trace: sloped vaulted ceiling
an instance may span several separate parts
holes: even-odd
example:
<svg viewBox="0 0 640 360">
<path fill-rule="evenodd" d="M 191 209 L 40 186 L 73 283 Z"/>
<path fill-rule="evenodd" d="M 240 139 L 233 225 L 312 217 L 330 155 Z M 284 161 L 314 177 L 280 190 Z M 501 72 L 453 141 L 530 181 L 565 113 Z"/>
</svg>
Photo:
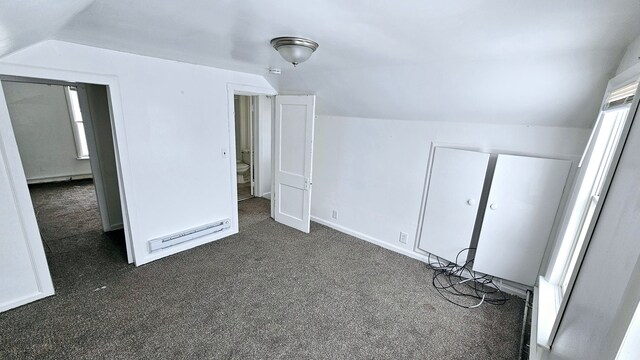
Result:
<svg viewBox="0 0 640 360">
<path fill-rule="evenodd" d="M 43 1 L 26 1 L 40 6 L 26 6 L 20 1 L 2 5 L 3 52 L 12 51 L 21 44 L 29 44 L 35 35 L 98 47 L 236 70 L 263 74 L 283 92 L 310 92 L 318 94 L 318 113 L 330 115 L 396 119 L 506 123 L 587 127 L 592 125 L 606 83 L 617 66 L 626 45 L 640 33 L 640 2 L 636 0 L 537 0 L 379 1 L 363 0 L 289 1 L 281 0 L 265 1 L 153 0 L 141 1 L 109 0 L 56 2 L 55 6 Z M 308 37 L 320 43 L 320 48 L 309 61 L 294 69 L 282 60 L 269 44 L 271 37 L 290 35 Z M 31 30 L 19 29 L 11 11 L 26 16 L 32 13 Z M 283 68 L 281 76 L 266 75 L 269 66 Z M 62 13 L 66 15 L 48 23 L 42 17 L 53 18 Z M 58 2 L 68 5 L 66 13 L 57 7 Z"/>
<path fill-rule="evenodd" d="M 56 33 L 74 17 L 92 3 L 92 0 L 58 0 L 54 1 L 38 0 L 1 0 L 0 5 L 0 57 L 30 45 L 52 37 Z"/>
</svg>

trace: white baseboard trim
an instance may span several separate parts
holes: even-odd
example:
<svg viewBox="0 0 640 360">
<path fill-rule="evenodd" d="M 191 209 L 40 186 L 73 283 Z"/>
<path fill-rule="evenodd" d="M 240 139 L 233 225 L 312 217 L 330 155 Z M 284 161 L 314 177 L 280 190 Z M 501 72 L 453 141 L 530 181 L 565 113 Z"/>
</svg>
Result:
<svg viewBox="0 0 640 360">
<path fill-rule="evenodd" d="M 59 182 L 75 180 L 90 179 L 94 178 L 92 174 L 81 174 L 77 175 L 60 176 L 54 177 L 47 177 L 35 178 L 27 179 L 27 184 L 35 184 L 55 182 Z"/>
<path fill-rule="evenodd" d="M 415 259 L 426 263 L 429 261 L 428 256 L 412 252 L 403 248 L 388 243 L 370 236 L 348 228 L 320 218 L 312 215 L 311 220 L 320 224 L 324 225 L 341 232 L 355 237 L 362 240 L 369 242 L 387 249 L 401 254 Z"/>
<path fill-rule="evenodd" d="M 429 263 L 429 256 L 425 255 L 408 250 L 362 233 L 327 220 L 312 215 L 311 220 L 341 232 L 355 237 L 361 240 L 366 241 L 384 248 L 420 261 L 425 263 Z M 526 298 L 526 292 L 528 288 L 499 278 L 495 278 L 495 283 L 498 288 L 506 293 L 517 296 L 522 298 Z M 430 263 L 437 265 L 434 258 Z"/>
<path fill-rule="evenodd" d="M 27 304 L 44 298 L 55 294 L 52 290 L 50 293 L 44 292 L 39 292 L 25 296 L 21 298 L 11 300 L 11 301 L 0 304 L 0 313 L 22 306 Z"/>
<path fill-rule="evenodd" d="M 271 199 L 271 192 L 267 192 L 263 194 L 260 196 L 267 199 Z"/>
</svg>

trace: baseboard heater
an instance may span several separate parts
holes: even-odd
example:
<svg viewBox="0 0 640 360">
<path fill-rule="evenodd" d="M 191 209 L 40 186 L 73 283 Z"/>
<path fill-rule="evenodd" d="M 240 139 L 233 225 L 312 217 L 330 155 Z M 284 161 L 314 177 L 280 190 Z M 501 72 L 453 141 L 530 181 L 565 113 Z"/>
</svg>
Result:
<svg viewBox="0 0 640 360">
<path fill-rule="evenodd" d="M 207 235 L 220 232 L 230 228 L 231 224 L 231 219 L 225 219 L 216 222 L 176 233 L 160 238 L 154 239 L 149 241 L 149 247 L 151 252 L 169 247 L 191 240 Z"/>
</svg>

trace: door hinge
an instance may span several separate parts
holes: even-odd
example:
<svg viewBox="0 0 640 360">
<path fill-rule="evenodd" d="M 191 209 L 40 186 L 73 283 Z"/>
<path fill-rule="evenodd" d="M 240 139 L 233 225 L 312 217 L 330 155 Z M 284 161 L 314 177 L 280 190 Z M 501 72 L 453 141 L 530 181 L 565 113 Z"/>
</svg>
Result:
<svg viewBox="0 0 640 360">
<path fill-rule="evenodd" d="M 309 190 L 312 184 L 311 180 L 307 178 L 305 178 L 304 181 L 304 190 Z"/>
</svg>

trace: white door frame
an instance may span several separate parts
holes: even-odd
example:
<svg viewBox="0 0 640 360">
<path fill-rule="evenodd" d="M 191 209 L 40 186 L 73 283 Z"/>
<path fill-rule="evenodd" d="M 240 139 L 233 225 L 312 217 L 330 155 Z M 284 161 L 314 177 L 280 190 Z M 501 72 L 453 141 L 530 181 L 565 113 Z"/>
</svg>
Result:
<svg viewBox="0 0 640 360">
<path fill-rule="evenodd" d="M 271 162 L 273 146 L 272 140 L 273 140 L 272 128 L 273 122 L 273 115 L 272 113 L 274 96 L 255 96 L 251 97 L 253 104 L 253 142 L 253 171 L 255 180 L 254 189 L 254 196 L 271 199 L 271 187 L 265 192 L 265 184 L 271 184 L 273 171 Z M 268 146 L 265 145 L 268 138 Z"/>
<path fill-rule="evenodd" d="M 234 83 L 227 83 L 228 110 L 229 147 L 227 150 L 230 161 L 230 179 L 232 217 L 233 215 L 231 232 L 236 234 L 239 230 L 238 221 L 238 209 L 237 178 L 236 151 L 234 146 L 236 141 L 235 126 L 235 107 L 234 96 L 258 96 L 263 95 L 272 96 L 277 95 L 277 91 L 271 88 L 258 87 L 249 85 Z"/>
<path fill-rule="evenodd" d="M 104 172 L 105 166 L 100 159 L 95 130 L 96 122 L 89 108 L 89 102 L 87 90 L 83 83 L 75 85 L 77 90 L 83 121 L 85 125 L 85 136 L 89 152 L 89 160 L 101 218 L 104 232 L 122 229 L 122 222 L 115 224 L 109 214 L 109 209 L 104 182 Z M 68 91 L 65 91 L 69 108 L 71 109 L 70 101 Z"/>
<path fill-rule="evenodd" d="M 104 232 L 106 232 L 118 229 L 122 229 L 122 223 L 116 224 L 115 228 L 110 218 L 106 200 L 103 182 L 102 165 L 99 160 L 94 130 L 94 120 L 88 108 L 86 90 L 83 83 L 74 83 L 62 81 L 46 79 L 27 78 L 12 76 L 0 76 L 0 81 L 49 85 L 65 87 L 65 96 L 67 107 L 70 113 L 72 107 L 68 87 L 75 87 L 77 91 L 85 127 L 85 135 L 89 152 L 89 160 L 91 167 L 91 174 L 94 185 Z M 77 135 L 74 127 L 73 131 L 75 136 Z M 73 118 L 72 113 L 69 117 Z"/>
<path fill-rule="evenodd" d="M 124 124 L 119 79 L 115 76 L 69 71 L 8 64 L 0 64 L 0 75 L 10 77 L 33 78 L 35 83 L 39 80 L 43 83 L 63 82 L 68 83 L 86 83 L 107 86 L 108 99 L 111 111 L 111 124 L 114 146 L 122 212 L 128 263 L 134 263 L 133 242 L 131 224 L 131 219 L 134 218 L 135 196 L 126 192 L 132 182 L 130 176 L 131 172 L 127 154 L 128 148 L 124 131 Z M 12 142 L 5 142 L 5 150 L 8 154 L 7 170 L 13 175 L 16 182 L 14 186 L 16 198 L 28 198 L 29 194 L 25 175 L 23 170 L 16 143 Z M 20 201 L 18 213 L 23 221 L 23 227 L 28 228 L 30 246 L 43 247 L 42 242 L 35 219 L 34 209 L 30 201 Z M 15 139 L 11 122 L 9 118 L 0 117 L 0 125 L 7 131 L 2 135 Z M 4 92 L 0 92 L 0 100 L 6 105 L 6 100 Z M 48 267 L 46 260 L 42 266 Z M 46 282 L 46 278 L 40 278 L 39 280 Z"/>
<path fill-rule="evenodd" d="M 257 128 L 256 123 L 256 119 L 257 119 L 255 110 L 256 98 L 255 96 L 248 97 L 249 131 L 248 130 L 249 136 L 250 166 L 250 192 L 252 196 L 256 196 L 256 188 L 255 188 L 257 181 L 257 168 L 259 165 L 259 161 L 256 161 L 255 157 L 255 153 L 257 149 L 256 145 L 259 138 L 256 134 Z"/>
</svg>

